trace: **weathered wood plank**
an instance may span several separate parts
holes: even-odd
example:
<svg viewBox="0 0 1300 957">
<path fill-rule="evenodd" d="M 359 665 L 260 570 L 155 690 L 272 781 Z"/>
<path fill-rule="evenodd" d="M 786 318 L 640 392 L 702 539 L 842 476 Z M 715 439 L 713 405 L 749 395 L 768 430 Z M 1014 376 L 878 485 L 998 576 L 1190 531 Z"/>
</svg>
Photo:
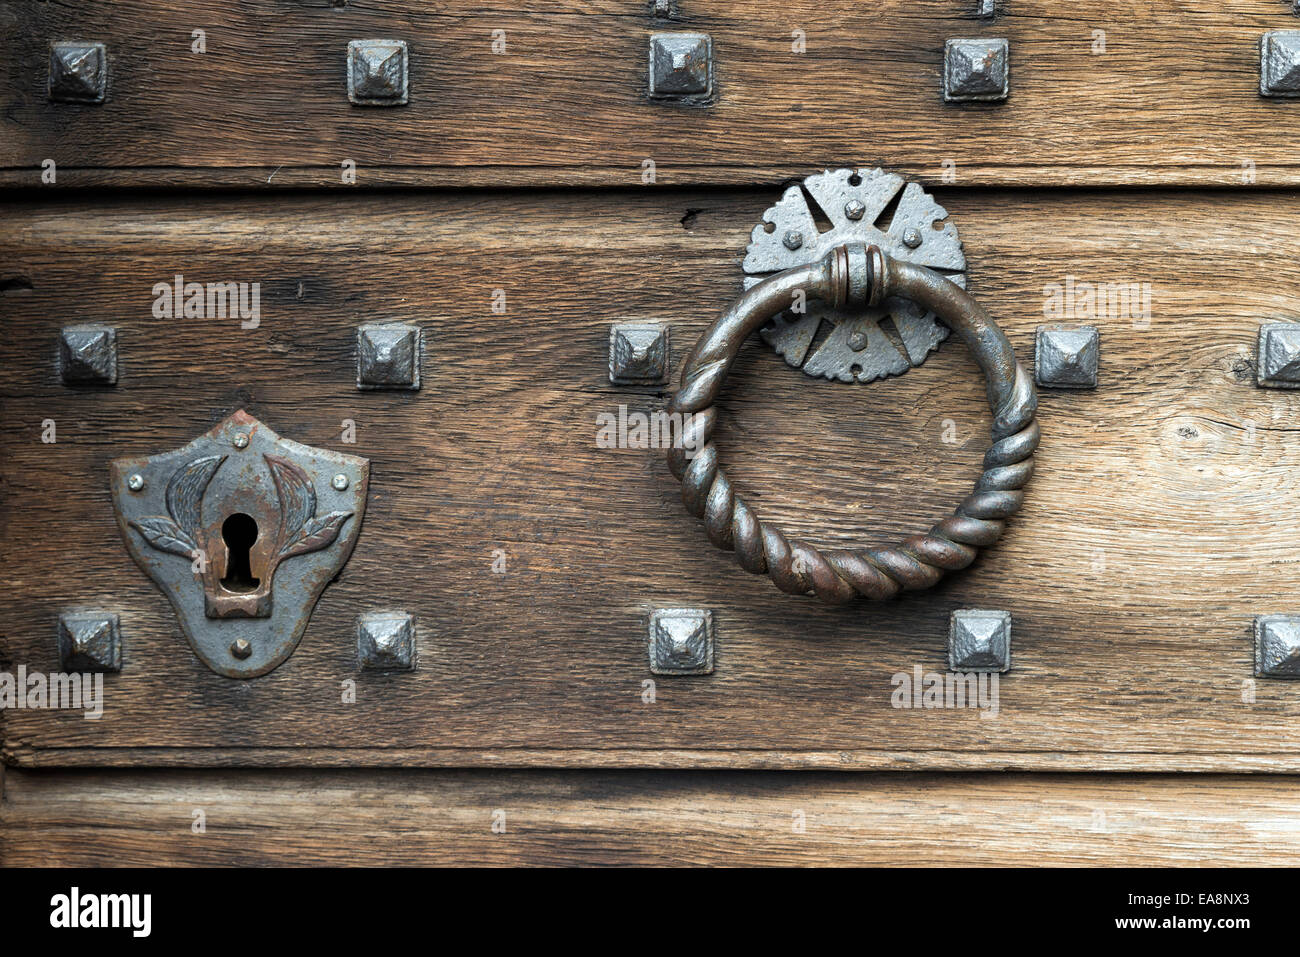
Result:
<svg viewBox="0 0 1300 957">
<path fill-rule="evenodd" d="M 10 769 L 0 813 L 0 864 L 7 866 L 242 866 L 589 865 L 1193 866 L 1290 865 L 1300 848 L 1295 822 L 1300 806 L 1295 779 L 1287 778 L 1049 775 L 840 774 L 589 772 L 18 772 Z"/>
<path fill-rule="evenodd" d="M 963 230 L 974 289 L 1028 362 L 1047 284 L 1079 280 L 1151 284 L 1151 317 L 1102 316 L 1102 388 L 1042 395 L 1043 450 L 1024 512 L 976 566 L 934 590 L 892 604 L 828 609 L 783 595 L 708 545 L 658 453 L 595 449 L 597 413 L 658 407 L 655 390 L 612 388 L 605 380 L 607 325 L 614 317 L 670 318 L 679 356 L 738 288 L 738 259 L 768 192 L 631 192 L 418 194 L 9 204 L 0 226 L 3 393 L 0 464 L 7 505 L 0 534 L 0 609 L 5 667 L 54 668 L 54 618 L 68 604 L 107 604 L 122 613 L 127 669 L 109 681 L 105 717 L 17 710 L 3 715 L 5 755 L 18 763 L 598 764 L 1300 770 L 1300 684 L 1251 681 L 1251 616 L 1296 608 L 1300 566 L 1287 516 L 1300 504 L 1292 422 L 1296 393 L 1255 388 L 1252 363 L 1258 322 L 1297 315 L 1298 196 L 1276 193 L 1227 201 L 1221 194 L 951 192 L 941 197 Z M 175 448 L 241 405 L 293 439 L 337 448 L 343 419 L 358 423 L 356 451 L 375 463 L 365 530 L 344 575 L 326 591 L 299 651 L 272 676 L 242 684 L 214 677 L 187 651 L 167 604 L 129 559 L 115 531 L 105 481 L 108 458 Z M 858 388 L 810 380 L 752 342 L 726 392 L 720 438 L 734 481 L 762 512 L 815 542 L 884 542 L 925 527 L 963 496 L 977 471 L 989 421 L 976 368 L 957 343 L 901 378 Z M 1006 608 L 1015 615 L 1015 669 L 1003 679 L 997 720 L 960 710 L 893 709 L 893 674 L 943 670 L 948 612 L 969 606 Z M 646 613 L 670 603 L 714 608 L 719 638 L 717 674 L 705 679 L 659 679 L 655 704 L 644 703 Z M 353 326 L 372 317 L 420 321 L 428 334 L 426 387 L 413 397 L 354 390 Z M 422 670 L 415 675 L 358 678 L 359 702 L 342 704 L 339 683 L 354 676 L 353 616 L 382 604 L 407 607 L 419 616 Z M 242 332 L 233 321 L 152 319 L 152 286 L 179 271 L 196 280 L 262 282 L 262 326 Z M 91 317 L 120 327 L 123 372 L 116 389 L 72 392 L 58 383 L 53 364 L 58 326 Z M 58 444 L 40 443 L 43 419 L 57 421 Z M 491 313 L 492 290 L 507 290 L 508 314 Z M 505 575 L 490 571 L 496 548 L 509 556 Z"/>
<path fill-rule="evenodd" d="M 342 186 L 342 163 L 353 161 L 359 185 L 637 185 L 650 159 L 661 184 L 769 184 L 824 167 L 881 164 L 937 183 L 948 171 L 960 184 L 1294 184 L 1300 181 L 1293 136 L 1300 103 L 1258 96 L 1260 34 L 1300 26 L 1281 0 L 1169 1 L 1130 4 L 1104 0 L 1016 0 L 991 21 L 976 19 L 974 0 L 883 0 L 870 4 L 800 0 L 765 6 L 733 0 L 683 0 L 673 21 L 653 21 L 643 0 L 553 5 L 542 11 L 519 5 L 364 3 L 125 0 L 112 4 L 58 4 L 18 0 L 0 9 L 0 184 L 40 186 L 43 161 L 56 162 L 58 186 Z M 659 28 L 710 32 L 715 44 L 718 102 L 705 110 L 654 105 L 645 98 L 648 35 Z M 960 36 L 1001 36 L 1011 40 L 1011 97 L 1005 104 L 945 105 L 940 91 L 944 42 Z M 349 39 L 381 36 L 408 40 L 412 99 L 396 109 L 353 107 L 347 101 L 344 62 Z M 112 65 L 109 100 L 100 106 L 50 104 L 45 95 L 48 43 L 59 38 L 106 41 Z M 206 53 L 193 53 L 191 32 L 206 30 Z M 505 31 L 505 53 L 493 54 L 494 31 Z"/>
</svg>

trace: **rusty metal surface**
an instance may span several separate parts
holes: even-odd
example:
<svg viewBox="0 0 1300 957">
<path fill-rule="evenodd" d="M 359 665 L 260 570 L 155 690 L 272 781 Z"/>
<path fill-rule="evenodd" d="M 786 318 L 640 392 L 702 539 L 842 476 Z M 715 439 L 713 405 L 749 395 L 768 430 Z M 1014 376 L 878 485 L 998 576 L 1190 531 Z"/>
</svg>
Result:
<svg viewBox="0 0 1300 957">
<path fill-rule="evenodd" d="M 850 244 L 832 249 L 821 260 L 774 275 L 745 292 L 705 332 L 683 364 L 680 388 L 669 404 L 669 412 L 683 414 L 682 432 L 667 453 L 670 470 L 681 480 L 683 501 L 690 513 L 703 519 L 709 539 L 719 548 L 736 551 L 740 566 L 753 573 L 769 575 L 780 590 L 793 594 L 812 594 L 829 603 L 845 602 L 859 596 L 880 600 L 935 584 L 945 572 L 970 566 L 981 548 L 993 544 L 1023 501 L 1023 488 L 1031 476 L 1040 435 L 1036 418 L 1037 398 L 1032 379 L 1016 359 L 1009 341 L 980 305 L 956 285 L 924 267 L 890 258 L 877 247 Z M 994 415 L 993 444 L 984 457 L 984 470 L 973 491 L 949 518 L 891 548 L 823 551 L 802 542 L 788 540 L 778 528 L 762 522 L 735 492 L 721 467 L 711 438 L 717 422 L 716 398 L 745 339 L 790 303 L 798 290 L 838 308 L 843 305 L 868 306 L 896 296 L 909 299 L 935 314 L 964 339 L 985 374 L 988 399 Z"/>
<path fill-rule="evenodd" d="M 185 447 L 155 456 L 119 458 L 110 463 L 111 488 L 118 525 L 131 555 L 168 598 L 194 651 L 209 668 L 229 678 L 251 678 L 267 673 L 285 661 L 298 645 L 319 595 L 345 564 L 359 533 L 368 491 L 368 460 L 287 441 L 241 409 Z"/>
</svg>

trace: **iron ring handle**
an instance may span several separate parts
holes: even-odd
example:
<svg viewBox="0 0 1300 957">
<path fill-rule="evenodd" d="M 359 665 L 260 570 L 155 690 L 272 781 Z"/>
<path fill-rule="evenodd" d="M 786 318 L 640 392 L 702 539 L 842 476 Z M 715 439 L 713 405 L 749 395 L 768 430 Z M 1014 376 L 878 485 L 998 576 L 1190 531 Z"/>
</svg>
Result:
<svg viewBox="0 0 1300 957">
<path fill-rule="evenodd" d="M 684 362 L 679 389 L 669 403 L 669 411 L 682 414 L 681 438 L 668 451 L 669 468 L 682 483 L 682 496 L 688 512 L 703 520 L 709 538 L 718 548 L 735 551 L 741 567 L 754 574 L 768 574 L 779 589 L 791 594 L 812 594 L 829 603 L 842 603 L 859 596 L 877 600 L 932 586 L 948 571 L 965 568 L 1000 537 L 1007 519 L 1021 507 L 1041 435 L 1036 419 L 1037 395 L 1031 378 L 1017 360 L 1009 341 L 985 310 L 961 288 L 931 270 L 887 256 L 878 247 L 853 242 L 836 247 L 818 261 L 786 270 L 756 284 L 733 302 L 702 336 Z M 914 535 L 891 548 L 822 550 L 788 538 L 776 527 L 763 521 L 739 498 L 720 465 L 712 436 L 717 422 L 716 397 L 745 339 L 790 304 L 799 289 L 834 306 L 875 305 L 892 296 L 911 300 L 930 311 L 964 339 L 985 374 L 989 405 L 993 413 L 992 443 L 983 460 L 983 472 L 970 495 L 947 517 L 922 534 Z"/>
</svg>

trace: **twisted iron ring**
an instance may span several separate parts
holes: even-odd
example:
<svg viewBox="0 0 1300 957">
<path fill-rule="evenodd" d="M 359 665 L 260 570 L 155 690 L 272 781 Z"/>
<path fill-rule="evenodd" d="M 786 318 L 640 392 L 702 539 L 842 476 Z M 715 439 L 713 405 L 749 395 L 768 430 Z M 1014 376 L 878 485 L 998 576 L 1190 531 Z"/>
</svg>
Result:
<svg viewBox="0 0 1300 957">
<path fill-rule="evenodd" d="M 758 283 L 737 299 L 702 336 L 682 366 L 681 385 L 667 409 L 683 415 L 680 438 L 668 451 L 669 468 L 682 483 L 682 498 L 690 514 L 703 519 L 709 539 L 720 549 L 735 551 L 740 565 L 751 573 L 769 575 L 778 588 L 790 594 L 812 594 L 829 603 L 842 603 L 858 596 L 878 600 L 933 586 L 947 571 L 969 567 L 981 549 L 996 542 L 1008 518 L 1021 507 L 1041 435 L 1036 419 L 1037 398 L 1032 379 L 1016 359 L 1009 341 L 984 309 L 964 290 L 927 268 L 887 257 L 878 247 L 851 243 L 836 247 L 818 261 L 786 270 Z M 984 457 L 983 472 L 974 489 L 949 518 L 891 548 L 837 549 L 823 551 L 802 542 L 789 540 L 776 526 L 762 522 L 736 493 L 720 465 L 712 436 L 717 420 L 716 397 L 746 337 L 788 306 L 799 289 L 832 305 L 875 305 L 892 296 L 911 300 L 928 309 L 964 339 L 985 374 L 988 399 L 993 415 L 992 445 Z"/>
</svg>

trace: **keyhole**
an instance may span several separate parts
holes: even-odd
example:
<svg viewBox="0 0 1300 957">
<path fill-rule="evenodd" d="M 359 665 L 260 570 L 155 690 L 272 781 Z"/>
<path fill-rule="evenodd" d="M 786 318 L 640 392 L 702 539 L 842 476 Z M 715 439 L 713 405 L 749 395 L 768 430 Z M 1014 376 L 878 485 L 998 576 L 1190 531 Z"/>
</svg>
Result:
<svg viewBox="0 0 1300 957">
<path fill-rule="evenodd" d="M 234 513 L 225 520 L 222 526 L 222 538 L 227 548 L 226 576 L 220 582 L 226 590 L 234 592 L 245 592 L 254 590 L 259 584 L 259 580 L 252 575 L 250 563 L 250 551 L 258 536 L 258 527 L 256 521 L 249 515 L 242 513 Z"/>
</svg>

